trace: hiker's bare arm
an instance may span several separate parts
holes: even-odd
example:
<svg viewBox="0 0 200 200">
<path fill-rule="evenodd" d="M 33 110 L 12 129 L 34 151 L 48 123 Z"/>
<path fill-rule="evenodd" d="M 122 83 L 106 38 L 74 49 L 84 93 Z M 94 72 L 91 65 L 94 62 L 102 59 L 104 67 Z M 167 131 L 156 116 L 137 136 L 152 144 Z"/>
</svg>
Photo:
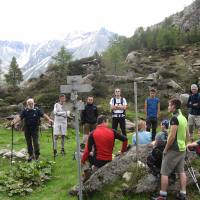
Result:
<svg viewBox="0 0 200 200">
<path fill-rule="evenodd" d="M 20 120 L 21 122 L 21 120 L 20 116 L 18 116 L 14 119 L 13 120 L 11 123 L 11 125 L 13 125 L 19 122 Z"/>
</svg>

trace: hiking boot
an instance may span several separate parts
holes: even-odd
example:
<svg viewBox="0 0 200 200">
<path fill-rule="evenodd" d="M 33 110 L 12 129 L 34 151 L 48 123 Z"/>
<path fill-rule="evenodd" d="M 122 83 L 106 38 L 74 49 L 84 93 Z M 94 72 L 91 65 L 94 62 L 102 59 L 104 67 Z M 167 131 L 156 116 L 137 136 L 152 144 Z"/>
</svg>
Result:
<svg viewBox="0 0 200 200">
<path fill-rule="evenodd" d="M 35 155 L 35 160 L 38 161 L 39 159 L 39 155 Z"/>
<path fill-rule="evenodd" d="M 64 156 L 66 154 L 64 148 L 61 149 L 61 154 Z"/>
<path fill-rule="evenodd" d="M 186 195 L 187 194 L 179 193 L 176 195 L 176 199 L 181 200 L 187 200 Z"/>
<path fill-rule="evenodd" d="M 167 198 L 168 197 L 159 195 L 158 197 L 152 197 L 151 200 L 166 200 Z"/>
<path fill-rule="evenodd" d="M 26 160 L 29 162 L 31 162 L 34 158 L 33 154 L 32 156 L 28 156 L 30 157 Z"/>
<path fill-rule="evenodd" d="M 54 151 L 54 155 L 55 157 L 58 156 L 56 148 Z"/>
</svg>

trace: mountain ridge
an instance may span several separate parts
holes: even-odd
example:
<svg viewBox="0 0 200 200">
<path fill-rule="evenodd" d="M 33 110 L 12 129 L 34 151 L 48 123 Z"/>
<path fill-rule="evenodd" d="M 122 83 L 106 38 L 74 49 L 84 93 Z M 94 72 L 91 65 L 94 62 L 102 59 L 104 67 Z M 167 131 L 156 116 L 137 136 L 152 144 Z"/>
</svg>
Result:
<svg viewBox="0 0 200 200">
<path fill-rule="evenodd" d="M 13 56 L 15 56 L 24 76 L 24 79 L 27 80 L 31 78 L 36 77 L 45 72 L 50 61 L 52 56 L 54 56 L 59 50 L 61 46 L 64 46 L 72 53 L 73 59 L 79 59 L 92 56 L 95 52 L 102 53 L 108 46 L 110 41 L 116 33 L 111 32 L 104 28 L 100 28 L 100 29 L 96 31 L 77 33 L 78 34 L 69 33 L 62 39 L 58 39 L 50 40 L 40 43 L 34 44 L 24 43 L 20 41 L 0 41 L 0 58 L 2 62 L 2 70 L 4 74 L 8 71 L 8 67 L 10 63 Z"/>
</svg>

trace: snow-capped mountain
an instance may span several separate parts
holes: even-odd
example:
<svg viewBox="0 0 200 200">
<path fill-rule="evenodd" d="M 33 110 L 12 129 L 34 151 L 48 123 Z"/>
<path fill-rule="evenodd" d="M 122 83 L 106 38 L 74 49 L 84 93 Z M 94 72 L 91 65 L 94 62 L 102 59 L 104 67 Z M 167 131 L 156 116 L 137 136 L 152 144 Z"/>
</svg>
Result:
<svg viewBox="0 0 200 200">
<path fill-rule="evenodd" d="M 52 56 L 53 56 L 59 51 L 60 47 L 64 45 L 72 54 L 74 59 L 78 59 L 91 56 L 96 52 L 100 53 L 105 50 L 108 46 L 110 41 L 115 34 L 109 31 L 104 28 L 102 28 L 97 31 L 84 33 L 82 32 L 74 32 L 67 34 L 65 38 L 57 40 L 52 40 L 41 43 L 35 44 L 27 44 L 22 42 L 6 41 L 0 41 L 0 59 L 2 62 L 2 72 L 6 73 L 9 65 L 13 56 L 17 57 L 17 62 L 23 73 L 25 81 L 33 77 L 38 77 L 40 74 L 45 72 L 50 61 Z"/>
</svg>

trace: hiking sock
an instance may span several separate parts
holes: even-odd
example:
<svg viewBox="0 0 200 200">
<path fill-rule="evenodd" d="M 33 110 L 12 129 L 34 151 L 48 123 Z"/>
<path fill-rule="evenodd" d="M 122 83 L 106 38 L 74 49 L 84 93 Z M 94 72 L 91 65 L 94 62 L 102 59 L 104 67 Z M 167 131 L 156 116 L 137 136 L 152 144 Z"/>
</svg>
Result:
<svg viewBox="0 0 200 200">
<path fill-rule="evenodd" d="M 166 191 L 162 191 L 161 189 L 160 194 L 161 196 L 166 197 L 167 197 L 167 192 Z"/>
<path fill-rule="evenodd" d="M 180 191 L 180 194 L 186 195 L 186 191 Z"/>
<path fill-rule="evenodd" d="M 65 139 L 65 135 L 62 135 L 61 138 L 61 148 L 64 149 Z"/>
</svg>

